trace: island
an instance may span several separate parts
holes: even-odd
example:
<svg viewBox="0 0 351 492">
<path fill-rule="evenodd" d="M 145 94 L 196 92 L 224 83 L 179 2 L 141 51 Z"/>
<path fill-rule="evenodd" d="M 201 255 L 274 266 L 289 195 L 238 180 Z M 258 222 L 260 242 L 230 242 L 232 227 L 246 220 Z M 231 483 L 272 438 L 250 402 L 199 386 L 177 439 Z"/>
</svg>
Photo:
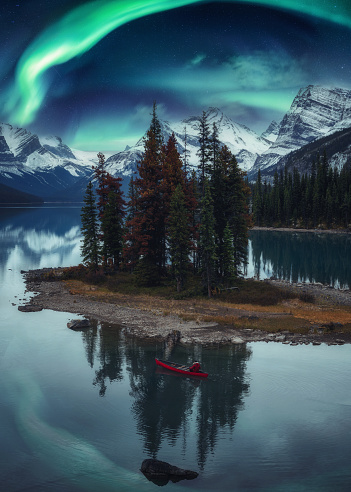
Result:
<svg viewBox="0 0 351 492">
<path fill-rule="evenodd" d="M 273 279 L 261 281 L 249 279 L 241 282 L 258 282 L 260 290 L 273 288 L 282 293 L 281 300 L 274 305 L 263 305 L 248 303 L 234 303 L 236 292 L 231 297 L 232 301 L 228 302 L 225 295 L 220 293 L 212 298 L 166 299 L 156 296 L 125 294 L 77 280 L 64 280 L 65 268 L 45 269 L 23 272 L 27 291 L 34 294 L 25 306 L 19 306 L 19 310 L 28 311 L 47 309 L 69 313 L 117 325 L 129 336 L 152 341 L 158 340 L 170 343 L 213 345 L 236 344 L 259 341 L 284 343 L 294 345 L 312 343 L 316 345 L 323 343 L 333 345 L 351 343 L 351 296 L 349 290 L 340 290 L 319 284 L 293 284 Z"/>
</svg>

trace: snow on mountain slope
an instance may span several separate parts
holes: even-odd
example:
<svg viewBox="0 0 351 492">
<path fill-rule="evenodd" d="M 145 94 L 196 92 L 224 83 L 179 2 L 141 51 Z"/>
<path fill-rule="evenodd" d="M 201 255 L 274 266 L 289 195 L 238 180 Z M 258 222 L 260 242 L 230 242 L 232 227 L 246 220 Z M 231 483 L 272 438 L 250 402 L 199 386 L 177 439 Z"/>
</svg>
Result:
<svg viewBox="0 0 351 492">
<path fill-rule="evenodd" d="M 260 136 L 245 126 L 234 122 L 216 108 L 208 108 L 207 117 L 210 132 L 216 122 L 220 142 L 226 145 L 235 156 L 241 169 L 247 171 L 250 179 L 255 179 L 258 169 L 267 170 L 267 176 L 292 152 L 336 132 L 351 128 L 351 91 L 337 88 L 331 89 L 315 86 L 309 86 L 300 90 L 281 123 L 272 122 L 264 133 Z M 75 188 L 82 190 L 93 174 L 92 167 L 98 163 L 97 152 L 86 152 L 69 148 L 60 137 L 54 136 L 39 137 L 25 129 L 2 123 L 0 127 L 0 182 L 27 192 L 47 196 L 59 193 L 65 189 L 68 194 L 73 193 Z M 192 116 L 177 122 L 160 121 L 162 131 L 165 143 L 173 132 L 178 142 L 178 149 L 183 158 L 186 146 L 188 168 L 197 169 L 199 144 L 198 140 L 200 120 L 200 116 Z M 143 137 L 134 146 L 117 153 L 106 153 L 106 170 L 113 175 L 128 179 L 135 171 L 144 150 Z M 328 158 L 339 165 L 346 160 L 349 152 L 347 145 L 338 152 L 337 143 L 329 146 L 331 154 Z"/>
<path fill-rule="evenodd" d="M 261 138 L 263 138 L 271 143 L 275 142 L 278 136 L 280 129 L 281 124 L 273 120 L 265 131 L 261 134 Z"/>
<path fill-rule="evenodd" d="M 226 145 L 236 157 L 240 167 L 244 170 L 250 169 L 253 165 L 258 155 L 268 149 L 271 144 L 268 140 L 259 136 L 254 132 L 245 126 L 234 122 L 227 117 L 217 108 L 209 108 L 207 122 L 212 133 L 213 123 L 216 123 L 218 130 L 218 137 L 221 143 Z M 188 152 L 187 163 L 192 168 L 196 168 L 198 164 L 198 158 L 197 153 L 199 149 L 198 135 L 199 131 L 200 118 L 195 116 L 173 123 L 166 121 L 159 121 L 165 143 L 173 132 L 177 140 L 179 153 L 183 156 L 185 149 L 185 132 L 186 134 L 186 148 Z M 144 149 L 143 144 L 143 139 L 140 139 L 135 146 L 114 155 L 106 161 L 108 171 L 112 174 L 121 173 L 124 175 L 131 175 L 136 169 L 136 164 L 140 158 Z"/>
<path fill-rule="evenodd" d="M 55 193 L 59 190 L 72 185 L 79 179 L 92 173 L 92 162 L 77 158 L 68 146 L 64 144 L 59 137 L 45 137 L 41 139 L 36 135 L 25 129 L 2 123 L 0 127 L 0 181 L 4 184 L 17 188 L 22 191 L 45 196 Z"/>
<path fill-rule="evenodd" d="M 279 160 L 284 156 L 293 151 L 319 138 L 350 126 L 351 114 L 351 91 L 339 88 L 329 89 L 322 87 L 310 85 L 308 87 L 301 89 L 295 98 L 289 110 L 284 117 L 280 125 L 278 136 L 274 143 L 257 158 L 250 174 L 257 173 L 258 169 L 264 170 L 264 169 L 278 164 Z"/>
</svg>

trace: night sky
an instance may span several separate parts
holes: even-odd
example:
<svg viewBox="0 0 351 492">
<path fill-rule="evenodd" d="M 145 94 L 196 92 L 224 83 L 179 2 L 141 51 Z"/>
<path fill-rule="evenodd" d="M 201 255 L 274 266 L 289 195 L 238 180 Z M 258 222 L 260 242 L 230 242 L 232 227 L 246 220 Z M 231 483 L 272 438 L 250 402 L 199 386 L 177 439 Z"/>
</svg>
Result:
<svg viewBox="0 0 351 492">
<path fill-rule="evenodd" d="M 23 127 L 41 135 L 52 134 L 61 136 L 67 145 L 84 150 L 105 151 L 121 151 L 127 144 L 133 145 L 148 127 L 153 100 L 157 101 L 159 117 L 172 121 L 199 114 L 211 106 L 218 107 L 236 122 L 245 124 L 257 132 L 264 131 L 272 119 L 279 120 L 289 108 L 298 90 L 310 84 L 351 88 L 351 0 L 272 0 L 212 2 L 177 0 L 100 0 L 93 2 L 81 0 L 2 0 L 0 7 L 0 121 Z"/>
</svg>

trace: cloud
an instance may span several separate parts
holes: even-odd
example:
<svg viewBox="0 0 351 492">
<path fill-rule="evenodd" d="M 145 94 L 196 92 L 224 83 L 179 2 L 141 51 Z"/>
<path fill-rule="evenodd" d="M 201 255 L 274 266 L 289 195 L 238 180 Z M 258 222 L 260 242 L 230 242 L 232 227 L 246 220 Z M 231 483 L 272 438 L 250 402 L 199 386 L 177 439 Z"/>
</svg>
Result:
<svg viewBox="0 0 351 492">
<path fill-rule="evenodd" d="M 188 65 L 189 67 L 196 66 L 200 65 L 206 59 L 206 55 L 203 53 L 198 53 L 191 59 Z"/>
<path fill-rule="evenodd" d="M 295 60 L 285 52 L 270 52 L 257 51 L 252 53 L 243 55 L 234 55 L 228 58 L 222 63 L 217 63 L 212 60 L 205 61 L 205 57 L 202 57 L 200 62 L 191 66 L 187 63 L 182 67 L 175 67 L 163 72 L 152 72 L 139 79 L 138 83 L 145 86 L 161 89 L 172 94 L 180 100 L 185 100 L 203 106 L 226 106 L 230 103 L 238 103 L 256 108 L 265 108 L 283 112 L 288 109 L 297 90 L 301 87 L 308 84 L 310 79 L 304 67 L 304 61 Z"/>
<path fill-rule="evenodd" d="M 257 51 L 247 55 L 238 55 L 231 57 L 225 65 L 224 70 L 227 68 L 232 74 L 233 86 L 237 89 L 253 89 L 257 90 L 268 89 L 275 87 L 282 89 L 303 85 L 306 82 L 307 78 L 302 62 L 292 58 L 288 54 L 283 52 L 279 53 L 270 51 L 266 52 Z"/>
</svg>

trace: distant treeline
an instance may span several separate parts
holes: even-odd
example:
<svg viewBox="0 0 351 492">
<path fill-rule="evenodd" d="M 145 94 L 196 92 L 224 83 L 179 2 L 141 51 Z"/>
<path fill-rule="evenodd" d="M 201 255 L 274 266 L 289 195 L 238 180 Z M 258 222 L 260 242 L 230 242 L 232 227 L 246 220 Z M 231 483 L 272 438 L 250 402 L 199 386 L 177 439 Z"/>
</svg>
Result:
<svg viewBox="0 0 351 492">
<path fill-rule="evenodd" d="M 311 173 L 300 174 L 295 167 L 292 173 L 285 170 L 276 171 L 272 183 L 262 182 L 260 170 L 258 174 L 256 183 L 252 189 L 252 211 L 255 225 L 260 226 L 292 227 L 315 228 L 319 227 L 334 228 L 346 228 L 350 226 L 351 210 L 351 162 L 346 163 L 341 170 L 329 165 L 326 155 L 322 156 L 317 155 L 316 161 L 312 164 Z"/>
<path fill-rule="evenodd" d="M 13 204 L 17 203 L 21 204 L 32 203 L 43 203 L 43 199 L 34 195 L 23 192 L 8 186 L 0 183 L 0 204 Z"/>
</svg>

